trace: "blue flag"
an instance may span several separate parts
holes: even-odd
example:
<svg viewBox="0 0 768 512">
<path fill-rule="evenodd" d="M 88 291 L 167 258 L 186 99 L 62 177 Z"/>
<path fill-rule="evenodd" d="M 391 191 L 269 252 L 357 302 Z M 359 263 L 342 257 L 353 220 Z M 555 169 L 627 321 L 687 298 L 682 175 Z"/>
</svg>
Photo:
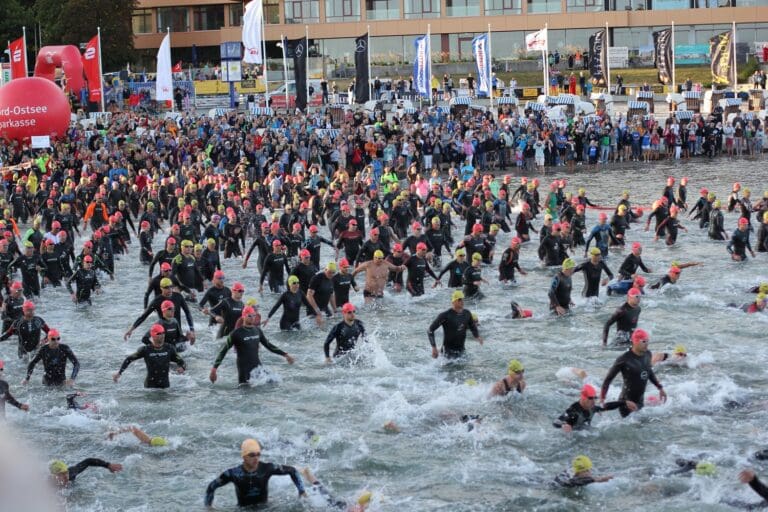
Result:
<svg viewBox="0 0 768 512">
<path fill-rule="evenodd" d="M 489 43 L 488 34 L 483 34 L 475 37 L 472 42 L 473 54 L 474 55 L 477 69 L 477 84 L 476 89 L 478 96 L 490 96 L 491 92 L 491 68 L 490 57 L 488 49 Z"/>
<path fill-rule="evenodd" d="M 416 53 L 414 61 L 414 88 L 418 94 L 429 97 L 431 92 L 431 62 L 430 58 L 431 54 L 430 41 L 429 37 L 425 35 L 416 38 L 414 42 Z"/>
</svg>

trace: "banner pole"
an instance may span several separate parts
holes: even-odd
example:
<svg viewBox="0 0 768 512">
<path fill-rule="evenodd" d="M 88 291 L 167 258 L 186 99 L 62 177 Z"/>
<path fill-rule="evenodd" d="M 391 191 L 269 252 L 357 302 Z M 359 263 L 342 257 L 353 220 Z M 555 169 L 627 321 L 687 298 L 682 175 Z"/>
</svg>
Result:
<svg viewBox="0 0 768 512">
<path fill-rule="evenodd" d="M 610 83 L 610 68 L 609 55 L 610 43 L 608 22 L 606 20 L 605 27 L 606 27 L 605 32 L 604 51 L 606 56 L 605 61 L 606 75 L 605 77 L 608 94 L 611 94 Z M 618 95 L 619 90 L 616 94 Z"/>
<path fill-rule="evenodd" d="M 171 100 L 172 112 L 175 112 L 175 98 L 173 98 L 174 94 L 173 93 L 173 70 L 171 70 L 171 86 L 172 98 Z M 170 54 L 170 49 L 172 45 L 171 42 L 170 33 L 170 29 L 171 28 L 167 27 L 167 32 L 169 43 L 169 52 Z M 173 66 L 173 61 L 171 57 L 171 66 Z M 156 77 L 155 76 L 157 82 L 157 75 Z"/>
<path fill-rule="evenodd" d="M 281 34 L 281 41 L 283 56 L 284 75 L 285 89 L 285 93 L 286 109 L 289 110 L 290 108 L 289 83 L 288 81 L 287 62 L 287 55 L 286 50 L 287 41 L 283 34 Z"/>
<path fill-rule="evenodd" d="M 672 93 L 676 93 L 676 82 L 675 59 L 675 23 L 673 20 L 671 23 L 671 38 L 672 70 Z"/>
<path fill-rule="evenodd" d="M 431 90 L 432 77 L 431 58 L 431 24 L 428 24 L 427 37 L 427 54 L 426 59 L 427 71 L 425 79 L 426 83 L 427 93 L 429 97 L 429 103 L 431 108 L 433 101 Z"/>
<path fill-rule="evenodd" d="M 546 23 L 544 28 L 546 36 L 545 39 L 545 45 L 542 50 L 543 56 L 543 62 L 544 82 L 543 93 L 545 97 L 549 95 L 549 76 L 548 53 L 548 23 Z"/>
<path fill-rule="evenodd" d="M 26 31 L 26 28 L 27 27 L 23 26 L 23 52 L 24 70 L 24 74 L 23 78 L 26 78 L 28 75 L 27 49 Z"/>
<path fill-rule="evenodd" d="M 104 92 L 103 79 L 102 56 L 102 45 L 100 27 L 97 27 L 98 44 L 99 48 L 98 54 L 99 64 L 100 98 L 100 102 L 101 112 L 105 112 L 105 103 Z"/>
<path fill-rule="evenodd" d="M 733 84 L 734 92 L 737 92 L 738 83 L 737 66 L 736 43 L 736 25 L 734 20 L 732 23 L 732 38 L 733 72 Z"/>
<path fill-rule="evenodd" d="M 369 100 L 375 99 L 373 98 L 372 89 L 371 63 L 371 54 L 370 50 L 371 42 L 370 25 L 367 25 L 367 56 L 368 78 Z"/>
<path fill-rule="evenodd" d="M 489 75 L 488 79 L 489 83 L 489 105 L 492 112 L 493 110 L 493 82 L 492 59 L 492 54 L 491 31 L 491 25 L 489 22 L 488 27 L 488 63 Z"/>
<path fill-rule="evenodd" d="M 269 108 L 270 104 L 270 97 L 268 75 L 268 71 L 266 51 L 266 36 L 265 31 L 263 11 L 260 22 L 261 24 L 261 39 L 262 51 L 263 69 L 263 73 L 265 88 L 265 108 Z"/>
<path fill-rule="evenodd" d="M 307 101 L 307 105 L 304 107 L 307 114 L 309 111 L 310 98 L 309 93 L 309 55 L 308 32 L 308 25 L 305 25 L 305 94 Z"/>
</svg>

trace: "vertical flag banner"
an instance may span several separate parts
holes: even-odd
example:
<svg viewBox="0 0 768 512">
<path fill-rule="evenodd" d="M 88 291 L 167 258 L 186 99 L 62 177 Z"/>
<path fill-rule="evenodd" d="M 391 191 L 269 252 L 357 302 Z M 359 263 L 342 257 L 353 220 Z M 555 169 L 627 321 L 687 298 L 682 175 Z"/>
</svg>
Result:
<svg viewBox="0 0 768 512">
<path fill-rule="evenodd" d="M 658 79 L 661 84 L 667 85 L 671 83 L 673 62 L 672 61 L 672 29 L 665 29 L 653 33 L 654 47 L 654 65 L 657 69 Z"/>
<path fill-rule="evenodd" d="M 84 52 L 82 56 L 82 60 L 84 71 L 88 86 L 89 96 L 89 101 L 97 103 L 101 101 L 102 88 L 101 80 L 99 56 L 99 38 L 97 34 L 87 44 Z"/>
<path fill-rule="evenodd" d="M 156 90 L 156 101 L 173 101 L 172 67 L 171 58 L 170 36 L 168 33 L 163 39 L 158 52 L 157 57 Z"/>
<path fill-rule="evenodd" d="M 728 31 L 714 36 L 710 40 L 711 71 L 714 84 L 723 85 L 729 85 L 731 82 L 731 70 L 734 63 L 734 56 L 732 50 L 732 32 Z"/>
<path fill-rule="evenodd" d="M 491 66 L 488 49 L 488 34 L 483 34 L 475 37 L 472 42 L 472 46 L 477 70 L 477 82 L 476 90 L 478 95 L 490 96 L 492 88 L 491 83 Z"/>
<path fill-rule="evenodd" d="M 547 30 L 546 28 L 530 34 L 525 36 L 526 46 L 526 52 L 539 51 L 543 51 L 547 49 Z"/>
<path fill-rule="evenodd" d="M 606 39 L 607 30 L 603 29 L 590 36 L 589 43 L 589 69 L 591 77 L 594 83 L 598 85 L 606 85 L 607 56 Z"/>
<path fill-rule="evenodd" d="M 262 52 L 262 25 L 263 9 L 261 0 L 253 0 L 245 5 L 245 11 L 243 20 L 242 35 L 242 40 L 244 47 L 243 61 L 247 63 L 256 64 L 261 64 L 263 59 Z"/>
<path fill-rule="evenodd" d="M 294 65 L 294 73 L 296 96 L 295 107 L 303 111 L 306 109 L 308 100 L 307 95 L 307 75 L 306 71 L 307 61 L 307 41 L 305 37 L 299 39 L 291 40 L 285 39 L 284 43 L 287 57 L 292 57 Z"/>
<path fill-rule="evenodd" d="M 414 88 L 419 95 L 430 97 L 431 92 L 431 62 L 430 60 L 431 52 L 429 36 L 425 35 L 415 38 L 414 43 L 416 53 L 414 61 Z"/>
<path fill-rule="evenodd" d="M 11 79 L 23 78 L 27 77 L 27 58 L 24 38 L 20 37 L 9 44 L 9 48 L 11 65 Z"/>
<path fill-rule="evenodd" d="M 356 103 L 364 103 L 370 100 L 370 92 L 369 83 L 370 81 L 368 56 L 369 34 L 365 34 L 355 39 L 355 92 L 354 90 Z"/>
</svg>

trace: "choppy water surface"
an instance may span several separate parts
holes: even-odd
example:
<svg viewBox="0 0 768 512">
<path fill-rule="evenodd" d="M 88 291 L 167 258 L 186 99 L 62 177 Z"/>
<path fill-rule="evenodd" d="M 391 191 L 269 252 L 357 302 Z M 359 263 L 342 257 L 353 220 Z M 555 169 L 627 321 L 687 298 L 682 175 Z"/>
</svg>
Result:
<svg viewBox="0 0 768 512">
<path fill-rule="evenodd" d="M 69 510 L 200 510 L 206 484 L 224 469 L 239 463 L 239 443 L 247 436 L 262 440 L 265 460 L 309 467 L 340 497 L 353 498 L 363 487 L 375 491 L 374 510 L 635 510 L 721 510 L 721 498 L 759 499 L 735 477 L 754 451 L 768 446 L 765 365 L 767 316 L 759 314 L 748 316 L 725 305 L 753 300 L 744 290 L 767 275 L 764 254 L 744 265 L 730 262 L 723 243 L 710 242 L 691 220 L 676 247 L 668 248 L 635 225 L 627 237 L 645 244 L 644 259 L 660 278 L 672 260 L 705 262 L 704 266 L 684 270 L 679 285 L 643 298 L 640 325 L 651 332 L 651 351 L 670 350 L 681 341 L 688 347 L 692 369 L 662 368 L 657 372 L 671 398 L 665 406 L 647 408 L 623 421 L 613 412 L 597 418 L 591 430 L 566 436 L 550 424 L 578 395 L 579 382 L 560 379 L 556 375 L 563 367 L 578 366 L 590 372 L 587 381 L 597 385 L 619 352 L 600 349 L 602 324 L 623 299 L 602 296 L 600 305 L 587 304 L 578 296 L 583 277 L 574 277 L 575 312 L 564 320 L 549 317 L 546 292 L 551 272 L 539 269 L 534 246 L 524 247 L 521 264 L 531 271 L 514 289 L 497 284 L 495 267 L 484 269 L 486 299 L 467 306 L 479 315 L 485 346 L 469 340 L 467 361 L 449 366 L 431 359 L 425 330 L 435 314 L 449 306 L 449 290 L 438 288 L 417 299 L 389 295 L 381 308 L 358 311 L 371 336 L 353 364 L 324 365 L 322 350 L 325 331 L 305 321 L 301 334 L 278 333 L 276 320 L 266 330 L 267 337 L 298 359 L 292 367 L 269 352 L 262 355 L 269 372 L 247 389 L 238 389 L 232 351 L 220 369 L 216 386 L 206 379 L 219 346 L 201 313 L 195 311 L 199 342 L 185 354 L 189 373 L 172 377 L 170 392 L 144 391 L 144 363 L 135 362 L 116 385 L 110 380 L 125 355 L 139 346 L 139 330 L 127 344 L 121 336 L 140 311 L 147 269 L 138 265 L 135 250 L 118 263 L 118 280 L 109 282 L 91 309 L 74 309 L 65 290 L 46 291 L 37 312 L 59 329 L 83 365 L 77 385 L 102 407 L 98 416 L 66 411 L 63 391 L 46 392 L 40 384 L 41 367 L 26 391 L 18 384 L 23 377 L 13 339 L 0 345 L 12 391 L 33 408 L 27 415 L 9 407 L 9 423 L 46 457 L 75 462 L 91 455 L 126 464 L 123 474 L 113 475 L 97 468 L 84 473 L 66 499 Z M 764 163 L 722 160 L 575 174 L 567 190 L 585 186 L 592 201 L 613 206 L 622 190 L 630 187 L 634 204 L 648 205 L 660 195 L 666 175 L 689 176 L 689 201 L 692 206 L 702 185 L 724 199 L 736 179 L 762 196 Z M 612 473 L 615 480 L 576 492 L 551 489 L 547 483 L 581 453 L 591 456 L 597 474 Z M 491 383 L 503 376 L 510 358 L 524 362 L 528 388 L 523 396 L 487 400 Z M 318 509 L 316 501 L 299 502 L 289 478 L 272 479 L 269 510 Z M 109 427 L 136 422 L 150 434 L 169 437 L 170 447 L 159 449 L 140 447 L 130 436 L 107 441 Z M 718 465 L 717 477 L 666 477 L 677 457 L 704 457 Z M 256 296 L 257 275 L 253 267 L 242 271 L 239 260 L 224 262 L 228 284 L 238 278 L 246 284 L 246 296 Z M 511 298 L 534 310 L 535 319 L 519 322 L 506 318 Z M 219 489 L 215 503 L 222 511 L 236 509 L 233 487 Z M 463 414 L 483 414 L 482 426 L 470 432 L 457 418 Z M 259 298 L 263 315 L 276 298 L 266 293 Z M 399 434 L 386 433 L 382 425 L 393 420 L 402 428 Z M 616 272 L 624 254 L 612 253 L 608 265 Z M 512 235 L 500 235 L 499 254 Z M 727 215 L 728 230 L 735 227 L 736 215 Z M 743 408 L 725 408 L 732 401 L 744 402 Z M 608 398 L 618 395 L 619 376 Z M 590 210 L 587 224 L 593 225 L 597 214 Z M 758 474 L 766 474 L 766 466 L 757 462 Z M 361 293 L 352 300 L 362 306 Z"/>
</svg>

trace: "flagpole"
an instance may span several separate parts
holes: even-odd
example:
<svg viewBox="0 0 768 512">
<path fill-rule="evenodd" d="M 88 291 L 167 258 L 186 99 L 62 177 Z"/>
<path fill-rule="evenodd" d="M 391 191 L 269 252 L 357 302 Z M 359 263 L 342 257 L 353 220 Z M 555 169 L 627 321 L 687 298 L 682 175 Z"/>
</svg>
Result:
<svg viewBox="0 0 768 512">
<path fill-rule="evenodd" d="M 24 66 L 25 70 L 24 71 L 24 77 L 22 78 L 26 78 L 28 75 L 27 51 L 26 29 L 25 25 L 24 27 L 23 25 L 23 52 Z"/>
<path fill-rule="evenodd" d="M 172 112 L 175 112 L 175 100 L 173 92 L 173 70 L 171 70 L 171 86 L 172 98 L 171 100 Z M 169 52 L 170 54 L 171 42 L 170 33 L 170 29 L 171 28 L 167 27 L 167 32 L 169 43 Z M 171 61 L 171 66 L 173 65 L 172 62 L 172 58 Z M 157 75 L 156 77 L 156 82 L 157 80 Z"/>
<path fill-rule="evenodd" d="M 369 100 L 375 99 L 373 98 L 372 89 L 371 64 L 370 51 L 371 36 L 370 31 L 370 26 L 368 23 L 367 28 L 367 56 L 368 78 Z"/>
<path fill-rule="evenodd" d="M 545 23 L 544 29 L 546 34 L 545 41 L 545 45 L 542 51 L 543 53 L 543 62 L 544 78 L 544 82 L 543 93 L 545 97 L 549 95 L 549 77 L 548 54 L 548 23 Z"/>
<path fill-rule="evenodd" d="M 305 109 L 308 114 L 310 101 L 309 90 L 309 55 L 308 32 L 308 25 L 305 25 L 305 95 L 307 99 L 307 104 Z"/>
<path fill-rule="evenodd" d="M 284 75 L 285 89 L 285 94 L 286 108 L 290 111 L 290 103 L 289 88 L 287 68 L 287 64 L 286 47 L 287 43 L 285 38 L 283 34 L 281 34 L 281 41 L 283 56 Z"/>
<path fill-rule="evenodd" d="M 736 42 L 736 25 L 734 20 L 732 23 L 732 41 L 733 63 L 733 86 L 734 92 L 737 92 L 738 81 L 737 68 Z"/>
<path fill-rule="evenodd" d="M 488 27 L 488 60 L 489 78 L 488 76 L 489 84 L 489 104 L 492 114 L 493 108 L 493 82 L 492 59 L 491 32 L 491 25 L 489 22 Z"/>
<path fill-rule="evenodd" d="M 671 93 L 676 93 L 676 83 L 675 60 L 675 23 L 673 20 L 671 23 L 671 31 L 672 63 L 672 89 Z"/>
<path fill-rule="evenodd" d="M 99 66 L 99 70 L 100 102 L 101 112 L 105 112 L 105 103 L 103 81 L 102 58 L 102 45 L 101 38 L 100 27 L 97 27 L 97 33 L 99 50 L 98 52 Z"/>
<path fill-rule="evenodd" d="M 431 63 L 431 24 L 428 24 L 427 37 L 427 58 L 426 60 L 428 69 L 426 75 L 426 79 L 427 93 L 429 98 L 430 108 L 432 105 L 432 100 L 433 102 L 431 91 L 432 72 Z"/>
<path fill-rule="evenodd" d="M 268 77 L 268 71 L 265 41 L 265 31 L 263 11 L 262 10 L 261 22 L 261 40 L 262 50 L 263 70 L 263 74 L 265 86 L 265 108 L 269 108 L 270 104 L 270 97 Z"/>
<path fill-rule="evenodd" d="M 610 50 L 610 46 L 609 25 L 607 20 L 605 23 L 605 38 L 604 49 L 606 57 L 605 60 L 606 78 L 606 87 L 608 90 L 608 94 L 611 94 L 610 85 L 611 81 L 609 56 Z"/>
</svg>

